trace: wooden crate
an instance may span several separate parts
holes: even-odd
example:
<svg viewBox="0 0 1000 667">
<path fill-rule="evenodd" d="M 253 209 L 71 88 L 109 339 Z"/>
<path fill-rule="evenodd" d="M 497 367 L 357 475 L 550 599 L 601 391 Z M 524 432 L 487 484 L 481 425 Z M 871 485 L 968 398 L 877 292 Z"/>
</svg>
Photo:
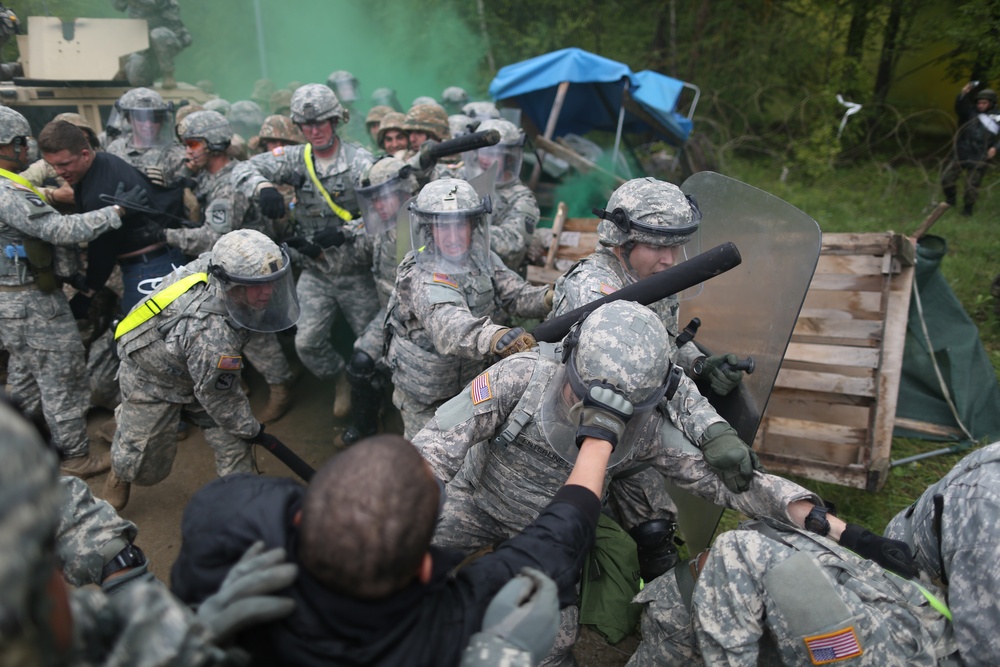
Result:
<svg viewBox="0 0 1000 667">
<path fill-rule="evenodd" d="M 553 284 L 565 271 L 568 265 L 594 253 L 598 243 L 597 227 L 599 222 L 598 218 L 564 218 L 560 221 L 558 213 L 553 227 L 539 230 L 539 232 L 549 234 L 545 247 L 549 249 L 549 260 L 545 266 L 528 265 L 527 279 L 535 285 Z M 551 252 L 552 243 L 557 243 L 555 253 Z M 565 204 L 559 204 L 564 217 Z M 563 264 L 562 269 L 556 264 Z"/>
<path fill-rule="evenodd" d="M 886 481 L 912 285 L 915 248 L 910 238 L 889 232 L 865 234 L 824 234 L 821 256 L 754 443 L 761 460 L 770 471 L 799 475 L 807 478 L 877 491 Z"/>
</svg>

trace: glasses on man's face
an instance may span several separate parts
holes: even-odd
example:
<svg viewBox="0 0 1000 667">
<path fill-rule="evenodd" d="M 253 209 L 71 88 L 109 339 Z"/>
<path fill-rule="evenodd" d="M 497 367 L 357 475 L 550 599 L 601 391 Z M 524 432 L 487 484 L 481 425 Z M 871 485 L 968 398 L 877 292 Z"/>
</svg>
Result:
<svg viewBox="0 0 1000 667">
<path fill-rule="evenodd" d="M 199 150 L 203 149 L 207 147 L 207 142 L 201 139 L 184 139 L 184 145 L 188 148 L 195 150 Z"/>
</svg>

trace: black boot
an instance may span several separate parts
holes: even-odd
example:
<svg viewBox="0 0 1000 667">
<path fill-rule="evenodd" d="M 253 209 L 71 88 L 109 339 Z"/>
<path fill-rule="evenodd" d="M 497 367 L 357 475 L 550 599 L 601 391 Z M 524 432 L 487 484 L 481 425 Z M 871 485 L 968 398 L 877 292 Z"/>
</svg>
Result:
<svg viewBox="0 0 1000 667">
<path fill-rule="evenodd" d="M 680 560 L 673 539 L 677 524 L 673 520 L 661 519 L 656 519 L 637 524 L 628 532 L 636 543 L 641 576 L 644 582 L 648 583 L 674 567 Z"/>
<path fill-rule="evenodd" d="M 366 353 L 358 351 L 353 356 L 346 368 L 346 375 L 350 384 L 351 402 L 351 423 L 340 436 L 340 444 L 347 446 L 377 432 L 379 410 L 382 396 L 381 383 L 374 361 Z"/>
</svg>

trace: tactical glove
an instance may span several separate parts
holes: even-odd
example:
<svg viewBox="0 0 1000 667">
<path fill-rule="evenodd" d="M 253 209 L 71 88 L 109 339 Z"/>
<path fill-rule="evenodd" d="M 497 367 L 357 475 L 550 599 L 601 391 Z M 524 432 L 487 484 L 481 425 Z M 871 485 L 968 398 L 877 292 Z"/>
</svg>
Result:
<svg viewBox="0 0 1000 667">
<path fill-rule="evenodd" d="M 583 398 L 581 415 L 576 437 L 576 446 L 580 446 L 586 437 L 592 437 L 607 441 L 616 448 L 628 422 L 632 417 L 634 409 L 630 401 L 615 387 L 603 381 L 597 381 L 590 384 Z"/>
<path fill-rule="evenodd" d="M 312 259 L 318 258 L 323 249 L 318 245 L 301 236 L 293 236 L 285 239 L 285 242 L 289 247 L 294 249 L 306 256 Z"/>
<path fill-rule="evenodd" d="M 918 573 L 918 568 L 908 545 L 904 542 L 883 537 L 875 534 L 859 525 L 848 523 L 843 531 L 839 540 L 839 544 L 853 551 L 863 558 L 870 560 L 906 579 L 913 579 Z"/>
<path fill-rule="evenodd" d="M 124 182 L 119 182 L 114 195 L 117 204 L 125 209 L 129 213 L 133 213 L 139 210 L 135 207 L 147 209 L 151 207 L 151 202 L 145 188 L 137 185 L 126 191 Z"/>
<path fill-rule="evenodd" d="M 227 575 L 218 592 L 206 599 L 198 608 L 197 616 L 212 634 L 214 643 L 221 644 L 231 639 L 244 628 L 282 618 L 290 614 L 294 608 L 294 601 L 290 598 L 270 595 L 291 585 L 297 574 L 297 565 L 285 562 L 285 551 L 281 548 L 264 551 L 264 542 L 255 542 L 244 554 Z"/>
<path fill-rule="evenodd" d="M 732 368 L 741 360 L 734 354 L 708 356 L 703 360 L 701 369 L 697 377 L 704 380 L 708 381 L 713 392 L 720 396 L 724 396 L 731 392 L 742 381 L 743 371 Z"/>
<path fill-rule="evenodd" d="M 339 227 L 329 227 L 320 231 L 313 235 L 313 243 L 322 248 L 339 247 L 344 243 L 347 237 L 343 230 Z"/>
<path fill-rule="evenodd" d="M 763 469 L 755 452 L 739 438 L 735 431 L 729 424 L 718 422 L 709 427 L 704 434 L 701 446 L 703 457 L 706 463 L 723 482 L 729 490 L 735 493 L 741 493 L 749 489 L 753 478 L 753 471 Z"/>
<path fill-rule="evenodd" d="M 282 217 L 285 212 L 285 203 L 284 198 L 278 190 L 272 186 L 261 188 L 258 197 L 261 211 L 265 217 L 276 219 Z"/>
<path fill-rule="evenodd" d="M 496 649 L 497 654 L 506 647 L 506 654 L 513 648 L 531 653 L 531 664 L 537 664 L 550 652 L 555 640 L 559 623 L 559 611 L 557 587 L 549 577 L 537 570 L 525 567 L 496 594 L 485 611 L 482 631 L 473 636 L 462 662 L 463 667 L 485 664 L 477 659 L 483 648 Z M 489 662 L 495 666 L 499 662 Z"/>
<path fill-rule="evenodd" d="M 77 272 L 65 280 L 71 286 L 78 291 L 85 291 L 89 289 L 86 281 L 86 277 L 84 274 Z"/>
<path fill-rule="evenodd" d="M 499 329 L 494 335 L 491 340 L 491 349 L 494 354 L 502 359 L 517 353 L 525 351 L 537 346 L 537 343 L 532 335 L 528 333 L 521 327 Z"/>
<path fill-rule="evenodd" d="M 545 292 L 544 298 L 544 302 L 547 309 L 550 310 L 552 309 L 554 301 L 554 289 L 550 289 Z"/>
<path fill-rule="evenodd" d="M 77 292 L 69 301 L 71 311 L 75 319 L 80 320 L 84 320 L 88 319 L 90 306 L 92 299 L 92 297 L 86 295 L 81 292 Z"/>
</svg>

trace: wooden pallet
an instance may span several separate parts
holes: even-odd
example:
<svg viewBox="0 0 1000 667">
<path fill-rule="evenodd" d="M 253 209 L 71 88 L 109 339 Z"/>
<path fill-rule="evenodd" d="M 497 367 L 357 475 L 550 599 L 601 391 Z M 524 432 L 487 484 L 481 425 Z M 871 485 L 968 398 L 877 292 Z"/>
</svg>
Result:
<svg viewBox="0 0 1000 667">
<path fill-rule="evenodd" d="M 825 234 L 819 261 L 753 446 L 768 470 L 875 491 L 886 482 L 912 285 L 915 248 L 911 239 L 891 232 L 864 234 Z"/>
<path fill-rule="evenodd" d="M 598 242 L 597 227 L 599 222 L 598 218 L 566 218 L 566 204 L 560 202 L 551 230 L 545 229 L 550 235 L 545 246 L 548 250 L 543 266 L 528 265 L 527 280 L 533 284 L 553 284 L 565 271 L 555 265 L 556 260 L 567 260 L 571 263 L 590 255 L 594 252 Z"/>
</svg>

